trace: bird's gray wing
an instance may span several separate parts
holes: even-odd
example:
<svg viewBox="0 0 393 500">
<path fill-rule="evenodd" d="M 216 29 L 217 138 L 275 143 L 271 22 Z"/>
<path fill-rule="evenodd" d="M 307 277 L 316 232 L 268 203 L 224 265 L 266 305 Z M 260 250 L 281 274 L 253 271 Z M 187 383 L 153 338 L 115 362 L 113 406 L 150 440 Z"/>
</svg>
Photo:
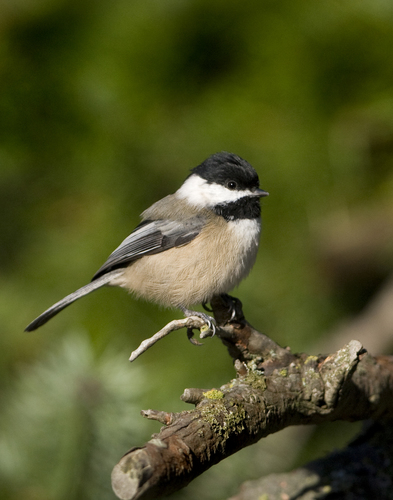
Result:
<svg viewBox="0 0 393 500">
<path fill-rule="evenodd" d="M 112 253 L 104 264 L 96 273 L 93 278 L 94 281 L 101 276 L 117 268 L 125 267 L 130 263 L 146 255 L 162 252 L 174 247 L 178 247 L 186 244 L 193 240 L 201 231 L 205 223 L 205 218 L 201 216 L 196 216 L 181 221 L 169 220 L 165 220 L 143 221 Z"/>
</svg>

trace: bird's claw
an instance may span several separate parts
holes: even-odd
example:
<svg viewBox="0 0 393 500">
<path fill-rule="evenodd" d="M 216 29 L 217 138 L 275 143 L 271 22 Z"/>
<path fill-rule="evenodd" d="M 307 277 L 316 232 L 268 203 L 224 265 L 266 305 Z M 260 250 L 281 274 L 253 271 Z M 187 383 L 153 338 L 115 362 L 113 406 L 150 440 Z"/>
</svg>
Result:
<svg viewBox="0 0 393 500">
<path fill-rule="evenodd" d="M 193 311 L 185 308 L 181 308 L 181 309 L 186 317 L 195 316 L 203 320 L 206 323 L 200 329 L 200 338 L 211 337 L 215 335 L 216 331 L 216 324 L 214 318 L 205 313 L 197 311 Z M 194 335 L 192 329 L 188 327 L 187 332 L 188 339 L 195 345 L 203 345 L 194 339 Z"/>
<path fill-rule="evenodd" d="M 188 339 L 193 345 L 197 346 L 201 346 L 204 344 L 199 342 L 194 338 L 194 332 L 192 328 L 187 328 L 187 335 Z"/>
<path fill-rule="evenodd" d="M 228 322 L 232 322 L 236 318 L 237 314 L 237 307 L 239 304 L 241 308 L 241 303 L 238 299 L 227 294 L 222 294 L 221 297 L 224 303 L 224 305 L 228 307 L 228 312 L 231 316 Z"/>
<path fill-rule="evenodd" d="M 211 321 L 208 321 L 207 323 L 200 328 L 200 338 L 212 337 L 215 335 L 216 331 L 216 327 L 215 322 Z"/>
</svg>

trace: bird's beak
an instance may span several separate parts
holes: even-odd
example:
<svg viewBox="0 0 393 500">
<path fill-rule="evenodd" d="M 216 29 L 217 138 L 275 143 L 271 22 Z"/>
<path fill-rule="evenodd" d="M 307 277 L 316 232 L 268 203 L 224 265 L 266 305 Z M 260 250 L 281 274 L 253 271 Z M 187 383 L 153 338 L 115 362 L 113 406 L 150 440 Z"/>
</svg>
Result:
<svg viewBox="0 0 393 500">
<path fill-rule="evenodd" d="M 269 196 L 269 193 L 261 189 L 258 188 L 253 191 L 253 195 L 259 197 L 264 197 Z"/>
</svg>

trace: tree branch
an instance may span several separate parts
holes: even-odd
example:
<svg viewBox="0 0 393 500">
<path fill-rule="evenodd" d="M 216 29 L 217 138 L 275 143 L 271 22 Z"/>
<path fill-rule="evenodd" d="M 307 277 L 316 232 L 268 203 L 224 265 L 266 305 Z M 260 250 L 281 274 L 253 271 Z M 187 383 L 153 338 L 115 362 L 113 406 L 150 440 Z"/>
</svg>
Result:
<svg viewBox="0 0 393 500">
<path fill-rule="evenodd" d="M 273 500 L 293 499 L 300 500 L 318 500 L 322 498 L 332 498 L 366 500 L 372 499 L 385 500 L 391 500 L 393 487 L 393 438 L 392 421 L 367 421 L 361 434 L 343 450 L 339 450 L 288 473 L 272 474 L 257 480 L 245 482 L 241 487 L 239 493 L 229 500 L 253 500 L 257 498 Z"/>
<path fill-rule="evenodd" d="M 186 389 L 182 397 L 184 401 L 195 405 L 195 409 L 178 413 L 157 412 L 152 410 L 142 413 L 148 418 L 159 420 L 166 425 L 144 447 L 131 449 L 115 467 L 112 474 L 112 486 L 119 499 L 151 499 L 166 495 L 181 488 L 210 467 L 228 456 L 268 435 L 290 425 L 319 423 L 325 421 L 341 420 L 385 419 L 393 417 L 393 359 L 389 357 L 371 357 L 358 342 L 352 341 L 331 356 L 311 356 L 304 354 L 295 355 L 277 345 L 270 339 L 250 326 L 245 320 L 241 308 L 241 303 L 235 299 L 236 313 L 233 320 L 226 301 L 217 298 L 211 302 L 218 327 L 217 334 L 228 349 L 235 362 L 237 378 L 217 390 Z"/>
</svg>

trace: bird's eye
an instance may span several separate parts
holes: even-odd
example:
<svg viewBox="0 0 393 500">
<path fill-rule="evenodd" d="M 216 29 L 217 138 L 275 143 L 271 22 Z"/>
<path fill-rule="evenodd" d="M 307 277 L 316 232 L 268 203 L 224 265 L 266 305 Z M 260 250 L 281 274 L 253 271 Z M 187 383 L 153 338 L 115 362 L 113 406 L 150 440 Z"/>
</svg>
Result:
<svg viewBox="0 0 393 500">
<path fill-rule="evenodd" d="M 231 190 L 235 190 L 237 187 L 237 183 L 234 181 L 228 181 L 227 184 L 227 188 Z"/>
</svg>

